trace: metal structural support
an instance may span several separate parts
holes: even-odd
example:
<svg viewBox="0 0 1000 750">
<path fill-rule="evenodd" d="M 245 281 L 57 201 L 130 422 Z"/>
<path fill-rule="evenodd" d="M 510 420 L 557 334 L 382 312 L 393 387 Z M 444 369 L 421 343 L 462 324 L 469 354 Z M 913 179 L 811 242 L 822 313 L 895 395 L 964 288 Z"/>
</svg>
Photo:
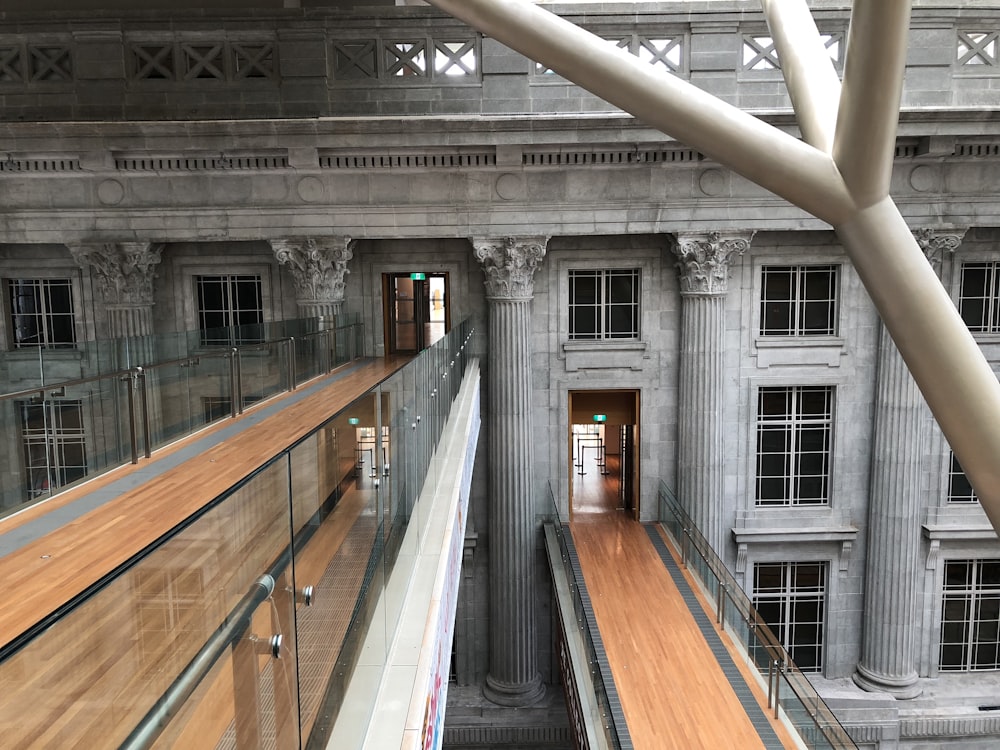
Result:
<svg viewBox="0 0 1000 750">
<path fill-rule="evenodd" d="M 911 0 L 855 0 L 832 152 L 793 137 L 608 43 L 526 0 L 428 0 L 436 6 L 735 171 L 833 226 L 923 395 L 966 472 L 995 529 L 1000 527 L 1000 384 L 887 192 L 893 161 Z M 817 76 L 809 71 L 816 52 L 802 49 L 791 25 L 802 22 L 805 0 L 784 0 L 800 6 L 796 12 L 769 12 L 772 33 L 786 51 L 782 66 L 796 92 L 813 86 Z M 808 138 L 821 145 L 828 115 L 820 115 Z M 808 99 L 795 94 L 796 107 L 804 108 Z M 800 43 L 816 47 L 811 32 Z"/>
</svg>

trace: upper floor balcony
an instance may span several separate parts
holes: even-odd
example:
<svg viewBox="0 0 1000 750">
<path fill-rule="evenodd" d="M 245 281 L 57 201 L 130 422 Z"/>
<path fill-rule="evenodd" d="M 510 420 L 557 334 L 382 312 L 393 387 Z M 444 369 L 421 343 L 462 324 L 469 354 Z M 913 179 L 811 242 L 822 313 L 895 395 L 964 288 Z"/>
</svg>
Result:
<svg viewBox="0 0 1000 750">
<path fill-rule="evenodd" d="M 374 4 L 361 8 L 314 7 L 316 2 L 283 3 L 308 6 L 284 9 L 276 0 L 223 8 L 225 2 L 175 3 L 171 10 L 93 10 L 109 2 L 74 3 L 69 11 L 45 11 L 60 4 L 15 2 L 0 13 L 0 119 L 12 122 L 53 121 L 256 119 L 384 116 L 507 115 L 614 112 L 614 108 L 547 69 L 431 7 Z M 634 55 L 746 110 L 790 111 L 779 59 L 758 0 L 716 0 L 694 3 L 674 2 L 550 3 L 552 10 Z M 914 0 L 903 109 L 996 108 L 1000 102 L 1000 2 L 982 1 L 949 8 L 924 0 Z M 835 66 L 842 69 L 851 3 L 842 0 L 809 2 Z M 16 160 L 0 161 L 0 170 L 18 168 Z"/>
</svg>

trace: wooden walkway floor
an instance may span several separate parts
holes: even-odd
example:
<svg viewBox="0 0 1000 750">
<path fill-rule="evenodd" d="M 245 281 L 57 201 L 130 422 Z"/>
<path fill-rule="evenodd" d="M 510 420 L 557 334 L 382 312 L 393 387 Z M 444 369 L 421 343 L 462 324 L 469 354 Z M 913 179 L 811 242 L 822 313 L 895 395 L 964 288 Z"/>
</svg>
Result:
<svg viewBox="0 0 1000 750">
<path fill-rule="evenodd" d="M 649 750 L 672 748 L 716 750 L 796 747 L 787 729 L 755 712 L 758 722 L 768 724 L 772 731 L 758 731 L 699 627 L 681 593 L 650 540 L 646 528 L 613 508 L 617 503 L 617 482 L 612 461 L 608 461 L 612 474 L 604 478 L 595 470 L 575 479 L 572 514 L 570 528 L 634 747 Z M 766 716 L 766 695 L 755 681 L 726 633 L 719 634 Z M 761 735 L 771 736 L 766 745 Z M 694 582 L 684 570 L 689 585 Z"/>
<path fill-rule="evenodd" d="M 70 508 L 73 503 L 119 479 L 142 475 L 135 488 L 1 557 L 0 578 L 18 595 L 7 597 L 0 618 L 0 646 L 9 642 L 180 523 L 403 366 L 407 360 L 379 359 L 356 365 L 321 389 L 261 420 L 253 428 L 228 439 L 216 441 L 195 456 L 158 474 L 155 465 L 192 441 L 210 437 L 238 421 L 253 419 L 254 409 L 233 420 L 220 420 L 205 430 L 154 453 L 151 459 L 115 469 L 16 515 L 0 520 L 0 535 L 7 534 L 56 511 Z M 292 398 L 297 391 L 262 403 L 259 408 Z M 304 383 L 299 390 L 310 387 L 313 383 Z"/>
</svg>

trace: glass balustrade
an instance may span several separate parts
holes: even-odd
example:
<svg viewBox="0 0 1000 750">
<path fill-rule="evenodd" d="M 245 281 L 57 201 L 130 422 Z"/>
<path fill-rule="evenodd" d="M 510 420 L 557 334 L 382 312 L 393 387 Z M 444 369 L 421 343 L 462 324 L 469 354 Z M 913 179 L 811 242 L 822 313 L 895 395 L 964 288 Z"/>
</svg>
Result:
<svg viewBox="0 0 1000 750">
<path fill-rule="evenodd" d="M 428 476 L 429 463 L 470 360 L 481 355 L 481 340 L 468 320 L 401 369 L 245 479 L 48 620 L 0 649 L 0 683 L 6 697 L 0 704 L 0 733 L 6 746 L 163 748 L 323 747 L 340 712 L 350 678 L 372 679 L 385 665 L 406 592 L 386 590 L 391 572 L 400 565 L 411 566 L 421 541 L 416 534 L 428 520 L 417 499 Z M 134 386 L 129 381 L 109 380 L 108 386 L 120 391 Z M 118 442 L 108 447 L 109 455 L 128 450 Z M 227 383 L 223 365 L 212 382 Z M 352 704 L 352 721 L 365 719 Z M 120 392 L 107 403 L 121 404 Z M 180 377 L 176 362 L 171 377 Z"/>
<path fill-rule="evenodd" d="M 627 737 L 627 727 L 617 727 L 608 694 L 604 675 L 601 668 L 597 645 L 594 640 L 594 633 L 597 628 L 596 620 L 590 623 L 584 600 L 586 588 L 582 581 L 577 578 L 576 571 L 572 563 L 570 533 L 560 516 L 551 483 L 546 483 L 544 499 L 539 503 L 543 511 L 536 520 L 542 523 L 552 525 L 559 543 L 561 563 L 567 574 L 574 613 L 586 654 L 586 666 L 600 714 L 602 732 L 610 748 L 622 748 L 624 744 L 620 735 Z M 626 742 L 630 747 L 631 739 Z"/>
<path fill-rule="evenodd" d="M 776 719 L 782 716 L 794 726 L 806 747 L 827 750 L 856 749 L 855 744 L 805 676 L 796 666 L 778 640 L 756 612 L 749 599 L 667 486 L 661 482 L 658 490 L 659 518 L 681 556 L 682 562 L 697 578 L 715 608 L 717 620 L 745 652 L 768 686 L 768 705 Z"/>
<path fill-rule="evenodd" d="M 220 419 L 237 415 L 251 405 L 274 396 L 354 359 L 360 351 L 361 323 L 357 316 L 342 315 L 322 326 L 317 318 L 241 327 L 82 343 L 76 349 L 44 350 L 11 352 L 4 360 L 6 395 L 0 395 L 0 422 L 9 438 L 0 448 L 0 516 L 50 496 L 76 483 L 143 456 Z"/>
</svg>

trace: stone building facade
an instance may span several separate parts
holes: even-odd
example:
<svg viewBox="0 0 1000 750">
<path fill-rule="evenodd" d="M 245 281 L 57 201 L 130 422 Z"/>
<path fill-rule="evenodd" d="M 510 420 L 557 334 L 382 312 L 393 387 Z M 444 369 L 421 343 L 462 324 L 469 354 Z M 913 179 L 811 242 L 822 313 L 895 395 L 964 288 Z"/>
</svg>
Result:
<svg viewBox="0 0 1000 750">
<path fill-rule="evenodd" d="M 492 321 L 483 443 L 477 465 L 455 649 L 456 710 L 449 721 L 455 746 L 505 737 L 541 744 L 543 729 L 495 704 L 528 705 L 558 693 L 558 666 L 551 647 L 551 599 L 538 527 L 549 485 L 562 513 L 570 511 L 570 392 L 623 390 L 638 393 L 637 517 L 655 519 L 658 482 L 674 488 L 762 611 L 772 612 L 820 691 L 864 748 L 993 747 L 1000 736 L 996 697 L 1000 679 L 1000 546 L 830 227 L 435 9 L 371 2 L 146 3 L 141 11 L 95 0 L 73 3 L 12 0 L 0 12 L 0 276 L 3 280 L 0 375 L 8 391 L 36 386 L 41 358 L 48 379 L 87 376 L 101 364 L 76 343 L 122 335 L 189 331 L 205 327 L 199 283 L 251 291 L 260 322 L 349 313 L 365 322 L 365 354 L 388 354 L 387 280 L 416 271 L 446 278 L 449 320 L 475 316 Z M 992 363 L 1000 362 L 1000 2 L 915 0 L 892 195 Z M 552 4 L 552 9 L 623 48 L 792 133 L 796 127 L 764 18 L 754 0 Z M 605 327 L 586 337 L 573 334 L 578 278 L 609 282 L 628 278 L 631 329 L 612 321 L 609 299 L 597 302 Z M 841 67 L 850 3 L 822 0 L 810 4 L 835 64 Z M 49 302 L 41 342 L 17 326 L 17 294 Z M 5 430 L 4 473 L 24 472 L 19 431 Z M 87 452 L 100 452 L 101 416 L 91 415 L 78 428 Z M 512 629 L 528 635 L 513 645 L 502 635 Z M 493 702 L 469 701 L 484 689 Z"/>
</svg>

